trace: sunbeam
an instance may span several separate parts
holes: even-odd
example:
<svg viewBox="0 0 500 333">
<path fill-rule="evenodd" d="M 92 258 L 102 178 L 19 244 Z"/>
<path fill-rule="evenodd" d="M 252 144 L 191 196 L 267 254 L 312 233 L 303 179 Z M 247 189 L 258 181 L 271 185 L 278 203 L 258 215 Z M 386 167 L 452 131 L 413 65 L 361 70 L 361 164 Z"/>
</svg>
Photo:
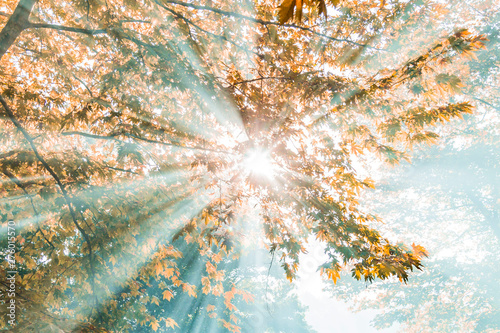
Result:
<svg viewBox="0 0 500 333">
<path fill-rule="evenodd" d="M 275 173 L 275 166 L 268 150 L 258 147 L 250 149 L 246 154 L 242 162 L 242 166 L 244 170 L 252 175 L 269 179 L 272 179 Z"/>
<path fill-rule="evenodd" d="M 496 0 L 386 0 L 329 1 L 268 0 L 228 2 L 224 0 L 64 1 L 8 0 L 0 6 L 0 256 L 11 255 L 0 266 L 0 330 L 53 332 L 58 331 L 221 333 L 354 331 L 339 324 L 342 315 L 311 319 L 310 312 L 301 304 L 313 284 L 318 295 L 322 277 L 328 292 L 362 305 L 380 303 L 383 312 L 374 325 L 389 325 L 397 321 L 404 331 L 491 331 L 499 327 L 498 289 L 490 285 L 496 275 L 498 236 L 498 171 L 499 40 L 500 3 Z M 310 281 L 302 281 L 301 261 L 310 272 Z M 406 174 L 412 158 L 420 173 Z"/>
</svg>

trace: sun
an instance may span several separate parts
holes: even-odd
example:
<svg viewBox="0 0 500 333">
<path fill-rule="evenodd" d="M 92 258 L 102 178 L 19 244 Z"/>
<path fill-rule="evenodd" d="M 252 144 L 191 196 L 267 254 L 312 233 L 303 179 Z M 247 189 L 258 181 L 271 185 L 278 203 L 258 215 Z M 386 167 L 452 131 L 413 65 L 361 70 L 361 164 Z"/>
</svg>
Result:
<svg viewBox="0 0 500 333">
<path fill-rule="evenodd" d="M 243 168 L 250 174 L 253 176 L 260 176 L 268 178 L 273 178 L 275 171 L 275 166 L 268 150 L 258 147 L 250 150 L 246 153 L 242 163 Z"/>
</svg>

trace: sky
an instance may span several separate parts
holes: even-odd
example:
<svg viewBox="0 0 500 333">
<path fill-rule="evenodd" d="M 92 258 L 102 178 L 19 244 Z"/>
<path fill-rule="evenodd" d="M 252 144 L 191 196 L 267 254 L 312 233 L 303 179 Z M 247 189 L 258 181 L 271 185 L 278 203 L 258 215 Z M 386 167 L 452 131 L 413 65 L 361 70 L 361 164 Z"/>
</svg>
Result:
<svg viewBox="0 0 500 333">
<path fill-rule="evenodd" d="M 397 327 L 394 326 L 388 329 L 378 330 L 371 326 L 370 322 L 376 314 L 377 310 L 368 310 L 357 312 L 350 311 L 348 303 L 335 299 L 327 292 L 323 290 L 326 286 L 324 281 L 320 274 L 316 269 L 322 262 L 324 255 L 320 246 L 317 242 L 310 241 L 309 246 L 308 253 L 301 256 L 301 265 L 299 266 L 298 279 L 296 282 L 297 294 L 302 304 L 308 307 L 306 314 L 306 320 L 318 333 L 349 332 L 353 333 L 360 332 L 368 333 L 375 332 L 392 333 L 397 331 Z M 332 329 L 334 324 L 335 330 Z"/>
</svg>

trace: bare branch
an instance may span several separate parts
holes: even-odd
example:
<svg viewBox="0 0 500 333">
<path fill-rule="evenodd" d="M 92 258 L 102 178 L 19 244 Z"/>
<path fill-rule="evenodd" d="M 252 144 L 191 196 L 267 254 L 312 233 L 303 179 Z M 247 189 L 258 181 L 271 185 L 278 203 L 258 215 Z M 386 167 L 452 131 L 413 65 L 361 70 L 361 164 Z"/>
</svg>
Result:
<svg viewBox="0 0 500 333">
<path fill-rule="evenodd" d="M 73 73 L 73 77 L 83 85 L 89 93 L 91 97 L 94 97 L 92 92 L 85 82 L 79 78 L 75 75 Z"/>
<path fill-rule="evenodd" d="M 140 174 L 131 170 L 125 169 L 114 167 L 108 165 L 104 165 L 104 167 L 112 170 L 124 172 L 130 173 L 138 175 Z"/>
<path fill-rule="evenodd" d="M 480 98 L 478 98 L 474 96 L 472 96 L 473 99 L 482 103 L 489 106 L 494 109 L 498 111 L 500 111 L 500 107 L 494 105 Z"/>
</svg>

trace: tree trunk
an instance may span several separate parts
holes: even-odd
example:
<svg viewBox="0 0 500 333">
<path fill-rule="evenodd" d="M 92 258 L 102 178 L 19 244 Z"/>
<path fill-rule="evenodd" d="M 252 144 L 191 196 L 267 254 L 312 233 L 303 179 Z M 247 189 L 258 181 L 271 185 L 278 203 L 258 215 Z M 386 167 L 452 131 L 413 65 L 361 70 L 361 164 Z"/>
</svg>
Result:
<svg viewBox="0 0 500 333">
<path fill-rule="evenodd" d="M 15 41 L 22 31 L 30 26 L 29 17 L 31 13 L 33 7 L 37 0 L 20 0 L 12 15 L 10 17 L 8 21 L 0 33 L 0 60 L 10 47 Z"/>
</svg>

